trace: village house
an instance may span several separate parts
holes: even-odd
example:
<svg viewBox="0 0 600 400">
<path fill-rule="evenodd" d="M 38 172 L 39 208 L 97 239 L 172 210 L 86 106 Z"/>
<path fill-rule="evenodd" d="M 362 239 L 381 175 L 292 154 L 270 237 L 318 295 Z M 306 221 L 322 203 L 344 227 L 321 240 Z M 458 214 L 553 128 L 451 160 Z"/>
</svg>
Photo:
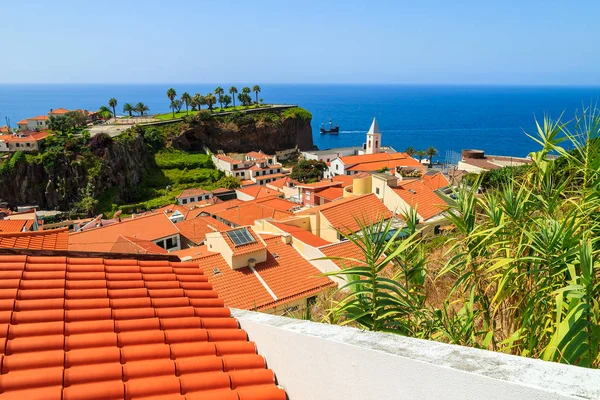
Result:
<svg viewBox="0 0 600 400">
<path fill-rule="evenodd" d="M 311 207 L 323 204 L 342 197 L 342 183 L 328 180 L 323 180 L 318 182 L 305 184 L 299 183 L 295 185 L 296 189 L 298 190 L 298 194 L 301 204 Z M 333 189 L 333 191 L 325 192 L 327 189 Z"/>
<path fill-rule="evenodd" d="M 236 177 L 242 180 L 248 181 L 252 184 L 264 185 L 284 177 L 282 173 L 282 166 L 274 162 L 275 157 L 256 152 L 247 153 L 244 160 L 238 160 L 223 154 L 213 154 L 212 159 L 218 170 L 223 171 L 226 175 Z"/>
<path fill-rule="evenodd" d="M 462 150 L 462 158 L 458 163 L 457 169 L 471 173 L 479 174 L 479 173 L 491 170 L 498 169 L 509 166 L 519 166 L 532 163 L 530 158 L 503 156 L 487 156 L 483 150 Z"/>
<path fill-rule="evenodd" d="M 39 151 L 42 145 L 50 133 L 46 131 L 40 132 L 16 133 L 9 135 L 0 135 L 0 152 L 8 152 L 25 151 L 23 152 Z"/>
<path fill-rule="evenodd" d="M 213 193 L 209 191 L 199 188 L 194 189 L 189 189 L 183 190 L 181 194 L 176 197 L 177 203 L 181 205 L 185 205 L 189 203 L 199 202 L 213 198 Z"/>
<path fill-rule="evenodd" d="M 150 242 L 158 247 L 168 251 L 181 250 L 181 241 L 180 232 L 176 225 L 168 216 L 163 213 L 153 213 L 136 218 L 124 219 L 106 226 L 92 228 L 70 234 L 69 243 L 69 250 L 86 251 L 111 252 L 116 243 L 123 240 L 122 237 L 138 246 L 142 245 L 143 241 Z"/>
<path fill-rule="evenodd" d="M 27 118 L 18 122 L 17 124 L 20 131 L 39 131 L 48 129 L 49 117 L 45 115 Z"/>
<path fill-rule="evenodd" d="M 244 201 L 250 201 L 261 198 L 266 197 L 281 196 L 281 194 L 278 190 L 271 189 L 267 186 L 254 185 L 236 189 L 237 199 Z"/>
</svg>

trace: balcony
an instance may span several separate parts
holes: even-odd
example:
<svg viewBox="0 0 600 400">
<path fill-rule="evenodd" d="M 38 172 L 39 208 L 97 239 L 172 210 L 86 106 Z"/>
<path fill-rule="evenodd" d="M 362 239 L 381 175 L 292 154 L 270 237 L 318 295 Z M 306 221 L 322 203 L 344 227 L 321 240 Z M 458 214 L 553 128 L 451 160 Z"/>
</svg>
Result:
<svg viewBox="0 0 600 400">
<path fill-rule="evenodd" d="M 257 346 L 259 353 L 265 357 L 268 365 L 275 372 L 279 385 L 285 389 L 290 400 L 318 399 L 323 400 L 413 399 L 423 400 L 460 399 L 526 399 L 530 400 L 563 399 L 600 399 L 600 371 L 465 347 L 393 335 L 361 331 L 357 329 L 316 323 L 241 310 L 233 310 L 234 315 Z"/>
</svg>

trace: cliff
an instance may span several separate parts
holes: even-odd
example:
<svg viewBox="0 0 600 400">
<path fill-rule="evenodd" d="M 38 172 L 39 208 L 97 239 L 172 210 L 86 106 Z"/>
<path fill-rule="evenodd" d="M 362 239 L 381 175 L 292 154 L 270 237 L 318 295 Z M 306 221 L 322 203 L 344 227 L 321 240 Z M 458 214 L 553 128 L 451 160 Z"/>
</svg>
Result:
<svg viewBox="0 0 600 400">
<path fill-rule="evenodd" d="M 96 197 L 109 190 L 115 192 L 115 199 L 120 202 L 126 202 L 130 200 L 133 188 L 142 181 L 143 172 L 150 161 L 142 135 L 128 135 L 127 140 L 113 141 L 95 154 L 91 152 L 64 151 L 34 156 L 28 155 L 20 158 L 9 168 L 5 168 L 0 175 L 0 198 L 12 207 L 19 205 L 38 205 L 44 209 L 57 209 L 68 210 L 73 203 L 81 199 L 83 189 L 90 187 L 91 195 Z"/>
<path fill-rule="evenodd" d="M 245 152 L 261 150 L 267 153 L 273 153 L 278 150 L 288 149 L 297 147 L 301 150 L 313 149 L 312 129 L 310 124 L 312 116 L 308 111 L 296 107 L 276 112 L 267 112 L 251 114 L 234 113 L 230 115 L 221 117 L 213 117 L 206 112 L 189 119 L 182 132 L 171 140 L 173 147 L 183 150 L 200 150 L 206 147 L 215 152 L 219 150 L 226 152 Z"/>
</svg>

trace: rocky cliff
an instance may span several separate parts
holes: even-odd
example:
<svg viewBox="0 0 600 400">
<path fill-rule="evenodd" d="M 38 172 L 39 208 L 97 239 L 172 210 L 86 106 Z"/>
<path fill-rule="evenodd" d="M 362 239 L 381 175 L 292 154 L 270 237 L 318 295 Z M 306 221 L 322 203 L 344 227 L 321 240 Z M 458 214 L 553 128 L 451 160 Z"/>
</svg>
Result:
<svg viewBox="0 0 600 400">
<path fill-rule="evenodd" d="M 200 150 L 206 147 L 215 152 L 219 150 L 226 152 L 245 152 L 262 150 L 267 153 L 273 153 L 278 150 L 288 149 L 297 147 L 302 150 L 313 149 L 311 121 L 311 116 L 308 111 L 298 108 L 293 108 L 278 112 L 261 113 L 255 115 L 238 113 L 223 117 L 212 117 L 208 116 L 191 119 L 181 133 L 172 140 L 172 145 L 176 148 L 183 150 Z"/>
<path fill-rule="evenodd" d="M 0 175 L 0 198 L 12 207 L 20 205 L 37 205 L 44 209 L 56 209 L 69 210 L 73 203 L 81 199 L 83 190 L 89 187 L 92 195 L 96 197 L 109 190 L 114 191 L 116 200 L 126 202 L 130 200 L 132 189 L 141 182 L 144 170 L 150 161 L 142 135 L 130 135 L 129 140 L 113 141 L 99 154 L 70 152 L 66 151 L 53 157 L 24 157 Z"/>
</svg>

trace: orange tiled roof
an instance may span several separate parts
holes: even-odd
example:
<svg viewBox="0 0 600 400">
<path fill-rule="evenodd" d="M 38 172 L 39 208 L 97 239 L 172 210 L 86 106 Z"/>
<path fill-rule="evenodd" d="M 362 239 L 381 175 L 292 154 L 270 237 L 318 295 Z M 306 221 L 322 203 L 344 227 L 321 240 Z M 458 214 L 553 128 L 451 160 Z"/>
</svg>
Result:
<svg viewBox="0 0 600 400">
<path fill-rule="evenodd" d="M 399 182 L 399 186 L 391 189 L 396 193 L 411 207 L 416 209 L 418 214 L 425 220 L 427 220 L 443 212 L 448 208 L 447 204 L 419 179 L 406 182 Z"/>
<path fill-rule="evenodd" d="M 262 181 L 268 179 L 279 179 L 285 176 L 285 174 L 281 173 L 274 173 L 276 174 L 265 175 L 255 176 L 254 179 L 258 181 Z"/>
<path fill-rule="evenodd" d="M 423 167 L 418 161 L 411 158 L 403 158 L 401 159 L 396 159 L 384 161 L 370 162 L 357 164 L 347 169 L 349 171 L 363 171 L 372 172 L 381 170 L 385 168 L 389 170 L 393 170 L 399 167 Z"/>
<path fill-rule="evenodd" d="M 267 218 L 272 218 L 278 220 L 287 218 L 293 214 L 290 212 L 276 209 L 272 207 L 253 202 L 246 202 L 246 204 L 240 204 L 239 206 L 215 213 L 216 216 L 224 220 L 239 226 L 240 225 L 253 225 L 256 220 Z"/>
<path fill-rule="evenodd" d="M 249 157 L 255 159 L 272 158 L 273 156 L 268 155 L 261 152 L 260 152 L 253 151 L 246 154 Z"/>
<path fill-rule="evenodd" d="M 9 139 L 5 141 L 14 142 L 26 142 L 39 141 L 45 139 L 48 135 L 49 137 L 50 133 L 46 131 L 42 131 L 40 132 L 35 132 L 27 135 L 23 137 L 15 136 L 13 136 Z"/>
<path fill-rule="evenodd" d="M 422 180 L 425 185 L 432 190 L 437 190 L 449 186 L 449 183 L 445 176 L 440 172 L 438 172 L 432 175 L 426 174 L 422 176 Z"/>
<path fill-rule="evenodd" d="M 355 179 L 362 178 L 369 176 L 370 176 L 370 174 L 366 172 L 359 172 L 359 173 L 351 175 L 337 175 L 333 177 L 333 181 L 340 182 L 342 183 L 342 187 L 345 187 L 353 184 L 353 180 Z"/>
<path fill-rule="evenodd" d="M 175 251 L 170 252 L 170 254 L 175 255 L 182 259 L 185 257 L 189 257 L 196 258 L 203 257 L 207 255 L 214 254 L 208 251 L 206 245 L 202 245 L 200 246 L 190 247 Z"/>
<path fill-rule="evenodd" d="M 71 233 L 69 240 L 69 250 L 90 251 L 109 252 L 117 241 L 120 235 L 150 241 L 174 235 L 179 233 L 179 231 L 166 215 L 161 213 L 155 213 L 136 218 L 123 220 L 123 221 L 106 226 L 91 229 L 81 232 Z"/>
<path fill-rule="evenodd" d="M 211 194 L 211 192 L 203 189 L 201 188 L 195 188 L 193 189 L 189 189 L 183 190 L 181 194 L 176 197 L 176 198 L 180 198 L 191 197 L 200 195 Z"/>
<path fill-rule="evenodd" d="M 255 171 L 269 170 L 273 169 L 280 168 L 283 166 L 280 164 L 267 164 L 267 166 L 265 167 L 261 167 L 257 164 L 256 164 L 251 167 L 248 169 Z"/>
<path fill-rule="evenodd" d="M 265 197 L 254 201 L 254 203 L 269 207 L 279 211 L 291 211 L 296 208 L 301 207 L 301 205 L 292 202 L 278 197 L 273 197 L 269 198 Z"/>
<path fill-rule="evenodd" d="M 0 126 L 0 133 L 6 133 L 10 132 L 10 128 L 7 126 Z"/>
<path fill-rule="evenodd" d="M 241 329 L 196 263 L 176 263 L 164 261 L 113 260 L 98 258 L 84 258 L 13 256 L 0 255 L 0 272 L 2 279 L 0 322 L 3 326 L 4 338 L 1 382 L 3 398 L 20 399 L 90 399 L 177 398 L 286 400 L 286 393 L 274 384 L 274 373 L 266 367 L 265 360 L 257 354 L 255 344 L 248 341 L 246 332 Z"/>
<path fill-rule="evenodd" d="M 109 252 L 115 253 L 132 254 L 166 254 L 169 252 L 152 242 L 147 240 L 142 240 L 137 238 L 122 236 L 121 234 Z"/>
<path fill-rule="evenodd" d="M 58 115 L 65 114 L 71 111 L 64 108 L 59 108 L 57 109 L 53 109 L 49 114 L 54 115 Z"/>
<path fill-rule="evenodd" d="M 330 187 L 341 186 L 340 182 L 334 182 L 327 180 L 322 180 L 317 182 L 304 184 L 305 183 L 300 183 L 296 185 L 297 187 L 311 189 L 322 189 Z"/>
<path fill-rule="evenodd" d="M 292 183 L 297 186 L 298 182 L 286 176 L 273 182 L 267 183 L 267 186 L 271 186 L 280 189 L 284 188 L 283 187 L 288 185 L 288 183 Z"/>
<path fill-rule="evenodd" d="M 27 220 L 0 220 L 0 232 L 10 232 L 8 233 L 22 232 L 25 227 L 26 229 L 26 224 Z"/>
<path fill-rule="evenodd" d="M 318 249 L 327 257 L 345 258 L 342 260 L 338 259 L 330 260 L 333 262 L 341 269 L 364 265 L 365 256 L 362 250 L 355 244 L 351 241 L 347 240 L 341 242 L 321 247 Z"/>
<path fill-rule="evenodd" d="M 236 191 L 247 195 L 252 197 L 255 199 L 268 196 L 280 196 L 281 194 L 277 191 L 268 188 L 264 186 L 257 185 L 251 186 L 243 188 L 236 189 Z"/>
<path fill-rule="evenodd" d="M 285 244 L 279 236 L 264 238 L 267 248 L 267 261 L 255 265 L 255 270 L 277 298 L 276 301 L 269 293 L 252 270 L 248 267 L 233 270 L 229 267 L 221 255 L 215 254 L 195 260 L 224 301 L 226 306 L 252 310 L 264 310 L 296 300 L 314 295 L 328 288 L 337 286 L 334 282 L 324 276 L 295 250 L 291 244 Z M 218 274 L 214 274 L 214 267 L 218 270 Z M 276 252 L 278 258 L 273 257 Z"/>
<path fill-rule="evenodd" d="M 205 214 L 214 215 L 219 212 L 231 208 L 238 206 L 236 205 L 246 203 L 238 199 L 234 199 L 220 203 L 192 210 L 190 214 L 194 212 L 205 213 Z"/>
<path fill-rule="evenodd" d="M 242 161 L 234 159 L 234 158 L 224 155 L 220 154 L 216 154 L 215 157 L 220 160 L 224 161 L 233 165 L 242 163 Z"/>
<path fill-rule="evenodd" d="M 353 165 L 361 163 L 365 163 L 383 161 L 393 160 L 398 159 L 411 159 L 419 163 L 405 153 L 400 152 L 396 153 L 384 153 L 368 154 L 359 155 L 340 157 L 340 159 L 344 165 Z"/>
<path fill-rule="evenodd" d="M 334 229 L 347 230 L 354 232 L 360 230 L 359 221 L 364 224 L 374 224 L 381 220 L 382 218 L 386 220 L 394 216 L 377 197 L 373 193 L 367 195 L 346 198 L 302 211 L 298 214 L 313 214 L 319 211 L 324 216 Z"/>
<path fill-rule="evenodd" d="M 230 227 L 211 217 L 203 216 L 198 216 L 200 217 L 190 219 L 177 223 L 176 225 L 182 236 L 196 244 L 202 243 L 205 239 L 207 233 L 218 231 L 223 231 L 231 229 Z"/>
<path fill-rule="evenodd" d="M 266 245 L 262 238 L 253 231 L 249 226 L 245 228 L 252 237 L 255 241 L 250 243 L 241 245 L 236 245 L 231 239 L 227 233 L 227 231 L 222 232 L 222 236 L 227 244 L 233 252 L 233 255 L 236 256 L 246 254 L 263 249 L 267 246 Z M 244 228 L 235 228 L 233 229 L 229 229 L 229 231 L 233 231 Z"/>
<path fill-rule="evenodd" d="M 186 219 L 188 215 L 190 210 L 186 207 L 182 205 L 176 204 L 170 204 L 172 205 L 167 205 L 157 209 L 153 212 L 158 213 L 163 213 L 167 215 L 167 216 L 171 216 L 174 212 L 179 211 Z"/>
<path fill-rule="evenodd" d="M 25 119 L 20 121 L 16 124 L 21 125 L 27 125 L 27 120 Z"/>
<path fill-rule="evenodd" d="M 327 200 L 332 200 L 330 201 L 336 200 L 343 197 L 343 188 L 341 187 L 330 187 L 315 193 L 315 196 L 318 196 Z"/>
<path fill-rule="evenodd" d="M 31 118 L 26 119 L 28 120 L 48 120 L 48 116 L 46 115 L 42 115 L 40 116 L 33 117 Z"/>
<path fill-rule="evenodd" d="M 283 223 L 272 221 L 267 222 L 282 231 L 291 235 L 298 240 L 310 246 L 314 247 L 318 247 L 330 244 L 329 242 L 313 234 L 309 231 L 305 230 L 301 228 Z"/>
<path fill-rule="evenodd" d="M 0 233 L 0 248 L 24 249 L 43 250 L 67 250 L 69 237 L 68 228 L 64 228 L 60 229 L 43 231 L 4 233 Z M 28 221 L 17 221 L 20 222 L 30 222 Z"/>
</svg>

